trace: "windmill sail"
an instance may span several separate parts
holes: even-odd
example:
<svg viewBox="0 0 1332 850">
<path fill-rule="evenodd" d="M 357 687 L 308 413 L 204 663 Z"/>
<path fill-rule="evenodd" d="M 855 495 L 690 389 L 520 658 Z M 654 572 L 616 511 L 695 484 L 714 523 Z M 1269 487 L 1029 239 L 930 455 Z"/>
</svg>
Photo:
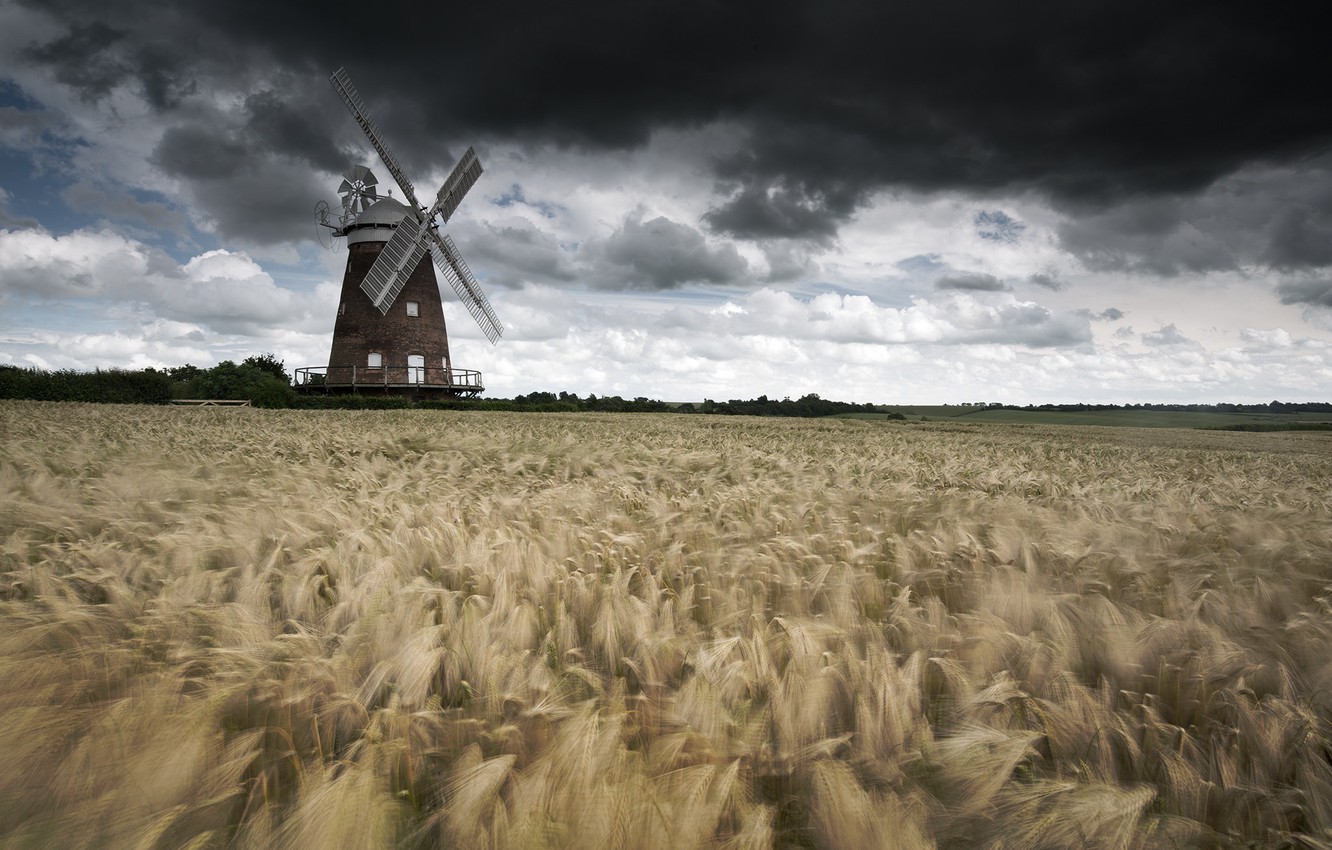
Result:
<svg viewBox="0 0 1332 850">
<path fill-rule="evenodd" d="M 467 192 L 477 181 L 482 173 L 483 169 L 473 149 L 469 147 L 437 194 L 437 200 L 429 215 L 432 219 L 435 214 L 441 215 L 443 224 L 447 222 Z"/>
<path fill-rule="evenodd" d="M 433 228 L 426 232 L 435 243 L 434 259 L 437 267 L 449 283 L 465 307 L 476 321 L 489 341 L 494 344 L 503 333 L 504 329 L 481 288 L 452 241 L 446 234 L 440 234 Z"/>
<path fill-rule="evenodd" d="M 419 205 L 411 182 L 406 176 L 398 162 L 383 140 L 379 130 L 360 97 L 345 70 L 340 68 L 330 76 L 330 80 L 354 118 L 378 153 L 394 179 L 402 190 L 413 211 L 419 216 Z"/>
<path fill-rule="evenodd" d="M 422 236 L 423 224 L 408 214 L 403 218 L 362 281 L 361 287 L 381 314 L 386 314 L 427 250 L 427 246 Z"/>
</svg>

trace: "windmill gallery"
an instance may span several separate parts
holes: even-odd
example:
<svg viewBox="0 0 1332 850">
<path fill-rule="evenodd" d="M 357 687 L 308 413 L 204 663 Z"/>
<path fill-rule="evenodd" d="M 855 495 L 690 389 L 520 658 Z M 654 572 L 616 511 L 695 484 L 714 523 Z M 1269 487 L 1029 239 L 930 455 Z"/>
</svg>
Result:
<svg viewBox="0 0 1332 850">
<path fill-rule="evenodd" d="M 345 71 L 340 69 L 329 78 L 350 112 L 378 153 L 407 203 L 377 193 L 377 179 L 367 167 L 354 165 L 340 185 L 343 213 L 331 220 L 326 202 L 317 207 L 318 224 L 333 238 L 347 238 L 348 255 L 327 366 L 296 369 L 296 387 L 303 391 L 399 394 L 419 399 L 475 396 L 484 389 L 480 372 L 456 367 L 451 360 L 440 292 L 435 272 L 436 266 L 492 344 L 504 330 L 478 283 L 450 238 L 439 231 L 483 172 L 475 152 L 469 147 L 438 191 L 435 203 L 427 208 L 418 203 L 414 187 L 398 163 Z"/>
</svg>

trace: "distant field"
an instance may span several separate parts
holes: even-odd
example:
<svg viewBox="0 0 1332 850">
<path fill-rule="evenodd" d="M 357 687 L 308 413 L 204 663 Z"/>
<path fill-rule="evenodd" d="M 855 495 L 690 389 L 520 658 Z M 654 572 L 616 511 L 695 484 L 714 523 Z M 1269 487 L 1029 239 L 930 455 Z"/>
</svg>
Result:
<svg viewBox="0 0 1332 850">
<path fill-rule="evenodd" d="M 1265 414 L 1192 412 L 1128 409 L 1076 412 L 1069 412 L 952 406 L 885 406 L 885 410 L 903 414 L 913 419 L 923 416 L 930 420 L 944 420 L 979 423 L 1091 425 L 1127 427 L 1182 428 L 1213 428 L 1242 423 L 1332 422 L 1332 415 L 1324 413 Z M 846 414 L 845 418 L 875 419 L 883 416 L 875 414 Z"/>
<path fill-rule="evenodd" d="M 1327 847 L 1332 823 L 1332 435 L 959 424 L 693 416 L 201 409 L 0 402 L 0 848 L 972 848 Z"/>
</svg>

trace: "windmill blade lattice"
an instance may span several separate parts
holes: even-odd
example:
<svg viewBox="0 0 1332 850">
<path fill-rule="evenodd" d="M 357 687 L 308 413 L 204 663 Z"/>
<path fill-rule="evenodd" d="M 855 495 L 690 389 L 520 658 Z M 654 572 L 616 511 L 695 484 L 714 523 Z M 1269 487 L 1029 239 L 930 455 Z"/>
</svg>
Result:
<svg viewBox="0 0 1332 850">
<path fill-rule="evenodd" d="M 436 203 L 426 215 L 433 220 L 435 215 L 439 215 L 443 223 L 447 223 L 469 189 L 478 181 L 483 169 L 473 149 L 469 147 L 439 190 Z"/>
<path fill-rule="evenodd" d="M 436 266 L 455 291 L 463 305 L 476 321 L 489 341 L 494 344 L 503 333 L 504 329 L 479 284 L 448 235 L 431 228 L 427 232 L 429 237 L 435 244 L 436 250 L 433 254 Z"/>
</svg>

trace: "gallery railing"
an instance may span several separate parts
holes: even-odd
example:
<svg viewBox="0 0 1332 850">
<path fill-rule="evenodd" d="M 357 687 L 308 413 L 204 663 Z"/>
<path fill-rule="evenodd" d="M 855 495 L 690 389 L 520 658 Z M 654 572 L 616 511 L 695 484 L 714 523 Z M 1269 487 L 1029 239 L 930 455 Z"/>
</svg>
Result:
<svg viewBox="0 0 1332 850">
<path fill-rule="evenodd" d="M 483 391 L 482 377 L 480 371 L 446 367 L 408 366 L 404 367 L 332 366 L 295 368 L 293 383 L 297 389 L 311 391 L 347 391 L 400 389 L 417 387 L 431 390 L 445 389 L 458 394 L 473 395 Z"/>
</svg>

